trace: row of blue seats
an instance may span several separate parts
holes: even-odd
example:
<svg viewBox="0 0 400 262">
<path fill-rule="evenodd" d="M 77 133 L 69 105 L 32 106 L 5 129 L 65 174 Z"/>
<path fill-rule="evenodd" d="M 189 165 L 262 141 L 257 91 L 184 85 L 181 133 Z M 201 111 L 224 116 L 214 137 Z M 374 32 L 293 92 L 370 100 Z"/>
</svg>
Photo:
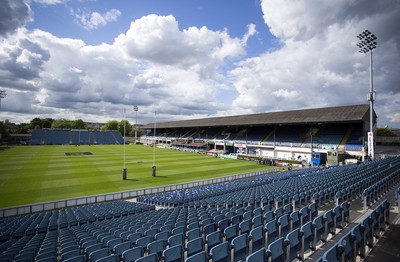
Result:
<svg viewBox="0 0 400 262">
<path fill-rule="evenodd" d="M 365 189 L 362 193 L 362 201 L 364 209 L 364 210 L 369 206 L 370 206 L 375 202 L 390 189 L 393 185 L 397 184 L 400 180 L 400 169 L 396 169 L 398 170 L 393 170 L 390 174 L 381 180 L 369 187 Z"/>
<path fill-rule="evenodd" d="M 64 145 L 69 144 L 122 144 L 124 140 L 121 134 L 117 131 L 110 131 L 70 130 L 45 129 L 43 130 L 34 130 L 32 133 L 32 137 L 29 142 L 29 144 L 34 145 L 47 145 L 60 144 Z"/>
<path fill-rule="evenodd" d="M 195 239 L 201 244 L 196 244 L 197 250 L 196 254 L 189 253 L 185 262 L 198 261 L 203 262 L 212 261 L 245 261 L 246 259 L 252 261 L 265 261 L 269 258 L 273 261 L 292 261 L 296 259 L 304 260 L 304 253 L 309 250 L 316 250 L 316 244 L 321 241 L 326 241 L 328 232 L 336 235 L 336 231 L 328 227 L 331 220 L 339 220 L 342 224 L 343 212 L 337 218 L 332 215 L 333 209 L 329 211 L 315 218 L 311 221 L 306 222 L 303 226 L 295 228 L 289 232 L 284 233 L 273 226 L 275 220 L 268 223 L 264 226 L 259 226 L 253 229 L 248 233 L 241 234 L 227 241 L 221 242 L 216 245 L 203 249 L 204 245 L 201 245 L 202 238 Z M 348 209 L 347 203 L 341 204 Z M 179 254 L 175 257 L 182 257 Z M 174 260 L 178 262 L 183 260 Z"/>
<path fill-rule="evenodd" d="M 349 190 L 350 198 L 360 194 L 363 189 L 388 175 L 387 173 L 394 169 L 391 165 L 400 167 L 400 161 L 390 160 L 382 160 L 375 163 L 334 168 L 327 170 L 311 172 L 300 176 L 293 176 L 277 182 L 271 183 L 271 181 L 257 183 L 257 181 L 248 180 L 244 180 L 237 184 L 234 188 L 225 186 L 225 184 L 209 186 L 204 186 L 202 191 L 210 191 L 214 194 L 205 196 L 198 193 L 199 189 L 186 189 L 182 191 L 172 192 L 141 197 L 139 200 L 147 203 L 168 204 L 178 205 L 187 202 L 189 206 L 213 206 L 228 203 L 232 205 L 238 205 L 257 202 L 258 203 L 272 202 L 278 205 L 295 200 L 296 202 L 307 201 L 310 195 L 320 204 L 332 200 L 336 192 Z M 348 199 L 348 194 L 344 194 L 344 198 L 340 202 Z M 219 188 L 219 195 L 216 195 L 215 188 Z"/>
<path fill-rule="evenodd" d="M 21 216 L 13 217 L 0 220 L 0 243 L 12 238 L 20 238 L 26 235 L 34 235 L 37 233 L 42 233 L 63 228 L 96 221 L 99 220 L 110 219 L 114 217 L 126 216 L 130 214 L 140 213 L 149 210 L 154 209 L 156 207 L 140 203 L 135 203 L 123 201 L 115 201 L 70 208 L 60 209 L 60 210 Z"/>
<path fill-rule="evenodd" d="M 377 240 L 382 236 L 381 232 L 385 230 L 388 223 L 389 225 L 389 217 L 390 205 L 385 198 L 369 215 L 358 224 L 348 233 L 343 236 L 328 250 L 324 254 L 318 261 L 321 262 L 331 262 L 352 261 L 356 261 L 357 257 L 364 259 L 367 254 L 367 248 L 371 248 L 375 245 Z"/>
<path fill-rule="evenodd" d="M 116 245 L 120 244 L 115 251 L 121 256 L 126 247 L 136 245 L 144 248 L 152 242 L 163 243 L 168 240 L 169 246 L 173 247 L 178 239 L 183 239 L 183 244 L 201 236 L 204 238 L 209 235 L 208 240 L 215 239 L 216 234 L 210 234 L 218 232 L 219 240 L 233 238 L 239 233 L 248 233 L 255 227 L 263 226 L 263 217 L 268 218 L 265 222 L 272 220 L 274 218 L 278 220 L 277 224 L 275 219 L 273 224 L 278 225 L 284 221 L 283 218 L 286 218 L 286 228 L 288 224 L 288 214 L 283 214 L 283 210 L 279 209 L 272 213 L 269 208 L 253 208 L 250 206 L 244 209 L 240 208 L 222 209 L 218 210 L 214 209 L 190 209 L 193 211 L 188 213 L 187 209 L 181 209 L 177 208 L 173 209 L 155 210 L 139 214 L 135 214 L 124 217 L 117 217 L 109 220 L 99 221 L 93 223 L 75 226 L 61 229 L 60 244 L 60 252 L 58 256 L 67 259 L 74 255 L 79 256 L 84 255 L 87 257 L 89 253 L 93 252 L 95 247 L 85 250 L 90 244 L 95 245 L 97 249 L 102 249 L 109 248 L 107 252 L 103 250 L 103 254 L 112 253 Z M 31 252 L 31 257 L 42 256 L 55 257 L 54 252 L 44 252 L 32 254 Z M 310 214 L 302 217 L 303 223 L 310 219 L 311 212 Z M 316 209 L 315 205 L 311 205 L 310 209 L 315 215 Z M 137 225 L 133 225 L 129 220 L 137 220 Z M 9 248 L 14 239 L 6 242 Z M 7 257 L 13 255 L 8 252 L 16 247 L 12 247 L 7 253 Z M 164 229 L 157 221 L 163 221 Z M 237 210 L 236 217 L 232 213 Z M 237 215 L 241 215 L 241 218 L 237 219 Z M 14 258 L 20 254 L 14 254 Z M 170 222 L 175 223 L 173 227 Z M 44 247 L 40 249 L 49 250 Z M 148 226 L 143 222 L 148 222 Z M 70 232 L 74 232 L 73 237 Z"/>
<path fill-rule="evenodd" d="M 296 177 L 300 174 L 304 174 L 304 170 L 293 170 L 293 171 L 276 174 L 271 174 L 267 173 L 259 176 L 241 180 L 231 181 L 228 183 L 223 183 L 203 186 L 187 189 L 176 190 L 159 194 L 154 194 L 145 196 L 141 196 L 137 199 L 141 202 L 165 206 L 176 206 L 189 203 L 193 203 L 196 201 L 207 200 L 220 195 L 238 191 L 259 185 L 275 183 L 282 180 L 286 180 L 292 177 Z M 206 206 L 210 204 L 206 203 L 205 204 L 195 205 L 198 206 L 202 205 Z M 247 201 L 248 203 L 252 201 Z"/>
</svg>

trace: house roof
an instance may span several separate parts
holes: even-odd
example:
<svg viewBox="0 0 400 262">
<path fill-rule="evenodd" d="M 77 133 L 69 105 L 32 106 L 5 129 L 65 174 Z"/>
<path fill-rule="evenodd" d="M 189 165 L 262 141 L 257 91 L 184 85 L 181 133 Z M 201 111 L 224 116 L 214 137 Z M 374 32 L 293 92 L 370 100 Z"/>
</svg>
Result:
<svg viewBox="0 0 400 262">
<path fill-rule="evenodd" d="M 294 125 L 319 123 L 324 124 L 332 123 L 359 122 L 369 119 L 369 104 L 362 104 L 360 105 L 356 105 L 332 107 L 286 111 L 253 114 L 207 118 L 164 122 L 157 123 L 157 128 L 180 128 L 203 127 L 230 126 L 257 125 Z M 153 128 L 154 123 L 142 126 L 142 128 Z"/>
</svg>

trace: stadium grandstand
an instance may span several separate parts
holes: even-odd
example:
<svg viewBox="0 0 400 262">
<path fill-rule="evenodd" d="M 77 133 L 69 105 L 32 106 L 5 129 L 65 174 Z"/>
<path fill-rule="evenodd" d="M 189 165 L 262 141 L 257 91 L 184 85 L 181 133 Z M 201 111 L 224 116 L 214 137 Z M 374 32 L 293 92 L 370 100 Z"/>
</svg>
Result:
<svg viewBox="0 0 400 262">
<path fill-rule="evenodd" d="M 117 131 L 98 131 L 82 129 L 71 130 L 67 129 L 39 129 L 33 131 L 30 139 L 26 144 L 33 145 L 89 145 L 112 144 L 123 144 L 124 140 L 121 134 Z"/>
<path fill-rule="evenodd" d="M 367 152 L 367 133 L 369 129 L 369 104 L 289 111 L 207 118 L 157 123 L 157 130 L 153 129 L 154 124 L 149 124 L 141 127 L 147 131 L 141 138 L 142 143 L 152 144 L 156 139 L 156 144 L 185 150 L 199 150 L 227 154 L 237 154 L 251 155 L 274 159 L 298 161 L 304 164 L 312 164 L 317 165 L 321 164 L 336 165 L 351 157 L 355 159 L 364 160 Z M 374 126 L 376 126 L 376 116 L 374 112 Z"/>
<path fill-rule="evenodd" d="M 326 262 L 359 261 L 399 261 L 398 239 L 400 232 L 400 156 L 379 157 L 354 164 L 334 165 L 327 168 L 313 167 L 302 168 L 273 173 L 261 172 L 251 176 L 229 177 L 210 183 L 199 181 L 177 185 L 137 190 L 133 199 L 131 192 L 111 193 L 98 202 L 96 196 L 6 209 L 0 209 L 0 261 L 43 261 L 152 262 L 214 262 L 311 261 Z M 365 155 L 365 139 L 368 128 L 369 105 L 350 106 L 224 117 L 157 123 L 158 128 L 154 134 L 152 123 L 143 127 L 148 130 L 142 141 L 151 144 L 155 142 L 160 146 L 190 150 L 201 150 L 237 154 L 252 154 L 268 157 L 294 159 L 305 156 L 311 159 L 313 153 L 345 152 L 360 157 Z M 114 141 L 94 132 L 69 130 L 39 130 L 31 139 L 37 144 L 99 143 L 97 138 L 109 142 Z"/>
</svg>

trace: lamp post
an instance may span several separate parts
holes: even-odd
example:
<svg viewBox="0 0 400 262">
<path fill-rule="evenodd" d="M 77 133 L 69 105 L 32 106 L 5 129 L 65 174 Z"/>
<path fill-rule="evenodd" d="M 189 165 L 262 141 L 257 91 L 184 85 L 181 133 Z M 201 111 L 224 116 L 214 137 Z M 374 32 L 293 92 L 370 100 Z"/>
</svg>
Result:
<svg viewBox="0 0 400 262">
<path fill-rule="evenodd" d="M 374 148 L 373 113 L 373 109 L 375 97 L 375 92 L 373 89 L 373 62 L 372 55 L 373 51 L 377 46 L 377 37 L 369 31 L 365 29 L 365 31 L 358 35 L 357 38 L 361 41 L 356 45 L 360 48 L 359 53 L 370 53 L 370 91 L 368 94 L 368 100 L 370 103 L 370 129 L 368 133 L 368 155 L 372 160 L 374 157 Z"/>
<path fill-rule="evenodd" d="M 0 90 L 0 111 L 1 109 L 1 100 L 5 98 L 7 95 L 5 90 Z"/>
<path fill-rule="evenodd" d="M 124 121 L 123 119 L 124 123 L 124 153 L 123 170 L 123 180 L 126 180 L 127 176 L 126 159 L 126 122 L 125 117 L 126 119 L 125 115 L 126 111 L 124 107 Z"/>
<path fill-rule="evenodd" d="M 154 118 L 154 128 L 153 145 L 153 161 L 152 172 L 152 176 L 155 177 L 156 175 L 156 153 L 155 155 L 156 151 L 156 122 L 157 120 L 156 113 L 155 111 Z"/>
<path fill-rule="evenodd" d="M 135 145 L 137 142 L 137 118 L 138 106 L 134 106 L 133 109 L 134 110 L 136 114 L 135 125 Z"/>
</svg>

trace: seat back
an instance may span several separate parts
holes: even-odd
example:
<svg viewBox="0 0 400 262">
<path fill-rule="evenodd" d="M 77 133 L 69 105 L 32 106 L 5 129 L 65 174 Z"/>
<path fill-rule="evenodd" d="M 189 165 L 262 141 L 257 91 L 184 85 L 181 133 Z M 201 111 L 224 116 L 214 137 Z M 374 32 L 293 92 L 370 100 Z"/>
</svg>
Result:
<svg viewBox="0 0 400 262">
<path fill-rule="evenodd" d="M 229 262 L 230 260 L 230 243 L 228 242 L 223 242 L 211 248 L 210 253 L 211 258 L 213 262 Z"/>
<path fill-rule="evenodd" d="M 184 257 L 183 248 L 182 246 L 172 246 L 174 247 L 167 248 L 167 249 L 163 251 L 163 256 L 162 254 L 163 260 L 165 262 L 183 262 Z"/>
<path fill-rule="evenodd" d="M 244 261 L 249 250 L 249 244 L 248 237 L 247 233 L 245 233 L 233 238 L 231 242 L 232 250 L 233 261 Z"/>
<path fill-rule="evenodd" d="M 191 240 L 186 243 L 186 247 L 187 257 L 188 257 L 201 251 L 204 251 L 205 249 L 205 247 L 204 242 L 202 237 L 197 237 L 199 238 L 193 239 Z"/>
<path fill-rule="evenodd" d="M 129 249 L 127 250 L 122 253 L 122 260 L 123 262 L 134 261 L 140 258 L 144 255 L 144 248 L 142 247 L 135 247 L 131 249 Z"/>
<path fill-rule="evenodd" d="M 284 249 L 284 238 L 280 238 L 274 241 L 269 245 L 268 246 L 266 254 L 267 257 L 270 257 L 270 261 L 272 262 L 285 261 L 286 255 L 286 253 Z"/>
</svg>

